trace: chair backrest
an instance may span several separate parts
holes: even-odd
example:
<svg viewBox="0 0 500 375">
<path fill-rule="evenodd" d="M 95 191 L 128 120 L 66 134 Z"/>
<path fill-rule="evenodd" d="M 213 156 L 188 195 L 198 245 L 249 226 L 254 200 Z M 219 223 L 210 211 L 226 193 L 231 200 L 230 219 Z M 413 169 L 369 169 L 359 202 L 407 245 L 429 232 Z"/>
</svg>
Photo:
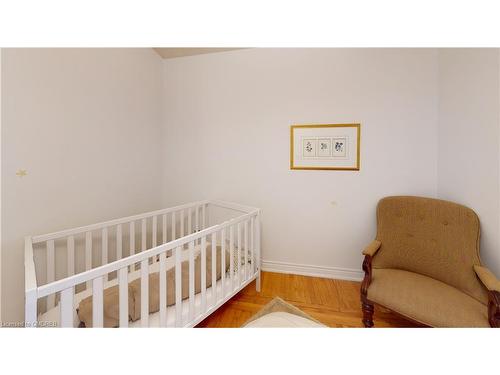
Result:
<svg viewBox="0 0 500 375">
<path fill-rule="evenodd" d="M 486 291 L 474 273 L 473 266 L 481 263 L 479 255 L 479 240 L 480 232 L 479 219 L 473 210 L 464 206 L 451 202 L 429 198 L 406 196 L 396 196 L 382 199 L 378 204 L 377 211 L 377 238 L 382 244 L 373 261 L 373 268 L 387 268 L 400 269 L 425 275 L 441 281 L 458 289 L 485 304 L 488 300 Z"/>
</svg>

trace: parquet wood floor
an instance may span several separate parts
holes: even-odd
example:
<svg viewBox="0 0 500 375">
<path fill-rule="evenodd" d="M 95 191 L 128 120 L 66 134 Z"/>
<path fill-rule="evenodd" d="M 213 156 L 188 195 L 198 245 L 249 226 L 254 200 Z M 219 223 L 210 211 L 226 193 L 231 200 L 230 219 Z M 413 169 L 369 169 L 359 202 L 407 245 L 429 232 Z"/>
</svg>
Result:
<svg viewBox="0 0 500 375">
<path fill-rule="evenodd" d="M 266 304 L 276 296 L 280 297 L 326 325 L 332 327 L 363 327 L 361 320 L 362 316 L 359 299 L 360 282 L 347 281 L 278 273 L 262 272 L 261 293 L 256 293 L 254 281 L 196 327 L 239 327 Z M 385 309 L 375 306 L 374 319 L 375 327 L 416 327 L 413 323 L 409 322 Z"/>
</svg>

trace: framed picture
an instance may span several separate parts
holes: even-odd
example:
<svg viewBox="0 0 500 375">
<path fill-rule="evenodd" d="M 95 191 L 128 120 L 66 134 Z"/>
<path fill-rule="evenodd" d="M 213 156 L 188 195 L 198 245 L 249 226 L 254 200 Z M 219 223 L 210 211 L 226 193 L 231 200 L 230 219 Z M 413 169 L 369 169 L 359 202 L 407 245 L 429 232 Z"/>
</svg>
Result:
<svg viewBox="0 0 500 375">
<path fill-rule="evenodd" d="M 360 124 L 324 124 L 322 125 L 292 125 L 290 137 L 291 146 L 290 155 L 290 168 L 293 170 L 352 170 L 356 171 L 360 169 Z"/>
</svg>

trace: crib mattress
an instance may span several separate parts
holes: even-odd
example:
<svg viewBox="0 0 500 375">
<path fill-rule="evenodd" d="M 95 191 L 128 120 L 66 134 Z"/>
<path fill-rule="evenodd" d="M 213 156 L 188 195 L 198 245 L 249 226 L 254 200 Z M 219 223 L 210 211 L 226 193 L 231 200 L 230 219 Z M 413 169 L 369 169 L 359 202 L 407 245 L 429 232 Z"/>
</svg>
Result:
<svg viewBox="0 0 500 375">
<path fill-rule="evenodd" d="M 55 322 L 58 327 L 60 320 L 60 306 L 59 304 L 37 317 L 39 322 Z M 75 328 L 79 326 L 80 322 L 76 310 L 81 300 L 91 295 L 91 291 L 85 291 L 75 295 L 75 304 L 73 324 Z M 176 305 L 167 306 L 167 327 L 176 327 Z M 182 301 L 181 305 L 182 313 L 182 326 L 185 326 L 190 321 L 189 316 L 189 300 L 187 299 Z M 211 313 L 216 310 L 213 307 L 212 295 L 214 288 L 210 287 L 206 289 L 206 299 L 207 311 Z M 236 287 L 238 281 L 235 281 L 235 289 L 231 290 L 229 276 L 229 271 L 226 275 L 226 290 L 224 294 L 224 298 L 229 297 L 241 288 Z M 149 314 L 149 327 L 160 327 L 160 312 Z M 201 293 L 195 295 L 194 302 L 195 318 L 201 310 Z M 222 291 L 222 278 L 216 282 L 215 291 L 216 289 L 217 302 L 221 301 Z M 142 328 L 142 320 L 139 319 L 128 323 L 128 327 L 133 328 Z M 244 272 L 244 266 L 239 273 L 242 280 Z M 111 280 L 107 286 L 111 286 L 117 280 Z M 250 265 L 248 265 L 247 272 L 247 276 L 250 272 Z M 53 327 L 55 325 L 44 325 Z M 239 278 L 235 274 L 236 280 Z M 255 277 L 250 277 L 251 280 Z"/>
</svg>

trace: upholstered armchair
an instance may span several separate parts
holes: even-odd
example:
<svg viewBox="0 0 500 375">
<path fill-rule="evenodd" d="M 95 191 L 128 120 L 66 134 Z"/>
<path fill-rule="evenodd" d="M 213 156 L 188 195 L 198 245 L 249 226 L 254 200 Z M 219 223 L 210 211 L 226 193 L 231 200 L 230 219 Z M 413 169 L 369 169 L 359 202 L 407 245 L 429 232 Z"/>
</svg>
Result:
<svg viewBox="0 0 500 375">
<path fill-rule="evenodd" d="M 361 286 L 361 301 L 364 327 L 373 327 L 374 304 L 378 304 L 410 320 L 425 326 L 438 327 L 500 327 L 500 282 L 486 267 L 482 266 L 479 254 L 479 219 L 473 210 L 458 204 L 436 199 L 400 196 L 383 198 L 379 203 L 377 209 L 377 235 L 375 240 L 364 249 L 365 258 L 363 264 L 365 276 Z"/>
</svg>

